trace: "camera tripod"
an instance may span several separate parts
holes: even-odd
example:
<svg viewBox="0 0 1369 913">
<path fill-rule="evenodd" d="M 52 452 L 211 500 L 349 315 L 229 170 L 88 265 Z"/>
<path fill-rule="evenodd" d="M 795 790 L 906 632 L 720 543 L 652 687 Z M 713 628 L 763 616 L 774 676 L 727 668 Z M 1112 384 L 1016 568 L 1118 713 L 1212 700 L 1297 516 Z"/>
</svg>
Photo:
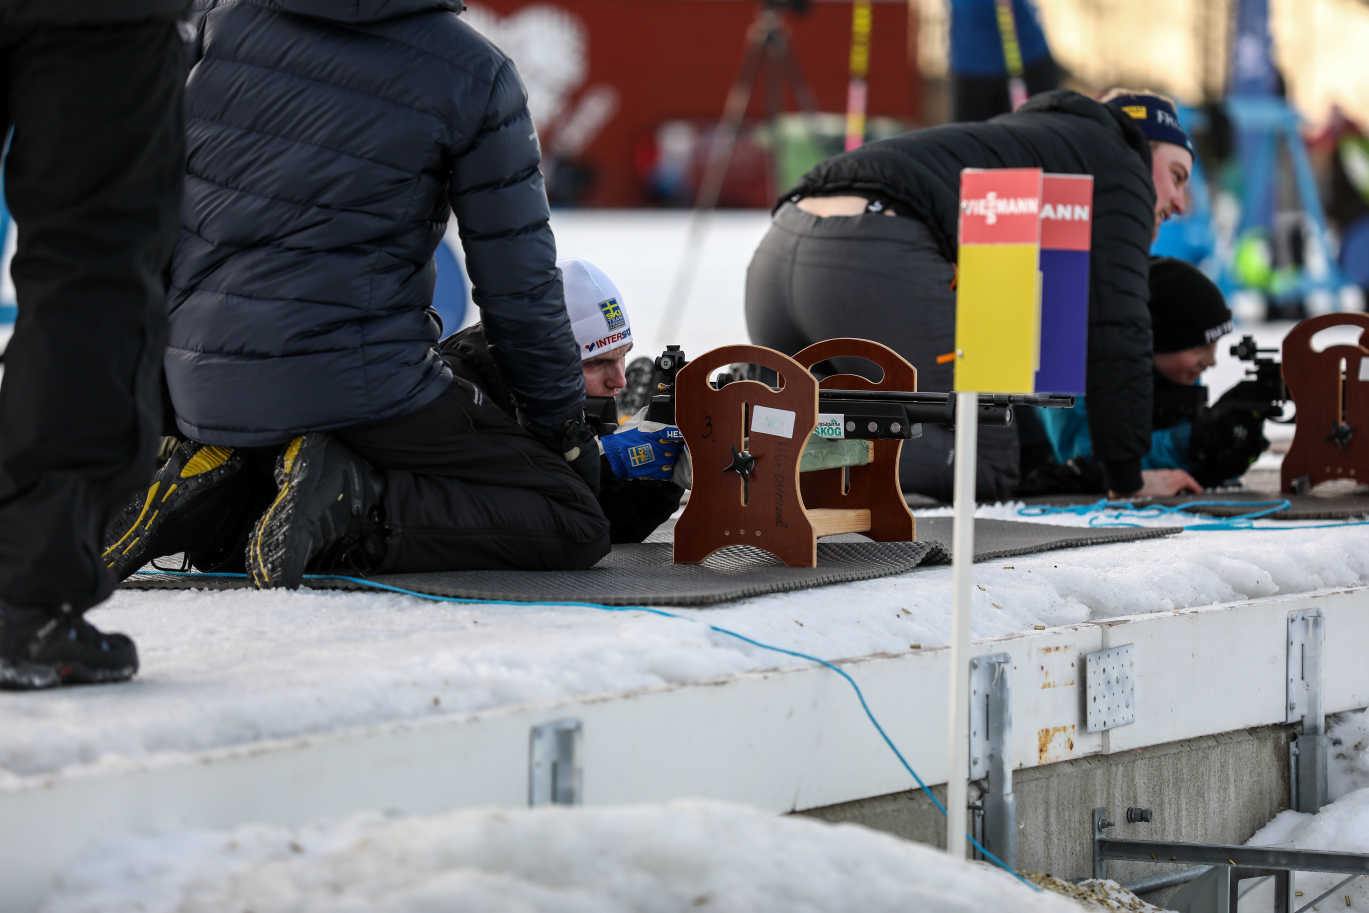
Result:
<svg viewBox="0 0 1369 913">
<path fill-rule="evenodd" d="M 771 0 L 767 0 L 748 29 L 746 49 L 741 67 L 729 90 L 722 115 L 709 145 L 709 156 L 696 196 L 679 265 L 667 304 L 666 314 L 659 332 L 662 339 L 674 339 L 679 331 L 683 310 L 692 281 L 696 253 L 700 245 L 706 215 L 716 207 L 742 124 L 757 82 L 763 79 L 766 117 L 774 137 L 774 126 L 787 83 L 804 114 L 816 110 L 816 100 L 799 67 L 777 5 Z"/>
</svg>

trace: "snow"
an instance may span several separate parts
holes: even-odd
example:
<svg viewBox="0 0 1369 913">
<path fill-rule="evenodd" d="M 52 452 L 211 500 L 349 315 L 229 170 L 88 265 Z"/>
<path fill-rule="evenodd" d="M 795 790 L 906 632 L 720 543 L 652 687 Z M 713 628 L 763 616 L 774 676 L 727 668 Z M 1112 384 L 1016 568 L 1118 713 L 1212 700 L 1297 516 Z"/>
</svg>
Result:
<svg viewBox="0 0 1369 913">
<path fill-rule="evenodd" d="M 1369 854 L 1369 788 L 1361 788 L 1338 799 L 1314 814 L 1302 813 L 1290 810 L 1282 812 L 1251 838 L 1250 845 Z M 1299 892 L 1298 906 L 1305 904 L 1343 880 L 1346 875 L 1325 873 L 1295 873 L 1295 891 Z M 1323 909 L 1343 909 L 1362 910 L 1369 906 L 1369 882 L 1360 878 L 1338 889 L 1335 896 L 1329 897 Z M 1251 892 L 1249 909 L 1269 908 L 1260 892 Z"/>
<path fill-rule="evenodd" d="M 497 910 L 512 913 L 639 913 L 723 910 L 781 913 L 922 910 L 961 913 L 998 909 L 1035 913 L 1062 913 L 1080 909 L 1062 896 L 1030 889 L 986 864 L 952 861 L 942 852 L 854 825 L 832 825 L 799 816 L 775 817 L 740 805 L 692 800 L 652 806 L 463 811 L 423 818 L 391 818 L 377 812 L 301 829 L 249 825 L 227 832 L 180 833 L 112 842 L 94 849 L 66 875 L 43 909 L 46 913 L 201 911 L 422 913 L 441 910 Z"/>
<path fill-rule="evenodd" d="M 954 860 L 937 850 L 851 824 L 833 825 L 800 816 L 777 817 L 733 803 L 681 800 L 662 804 L 595 808 L 473 809 L 438 815 L 405 817 L 374 811 L 293 828 L 253 824 L 225 831 L 176 831 L 107 840 L 91 847 L 59 878 L 41 913 L 251 911 L 416 913 L 453 909 L 616 913 L 724 909 L 762 913 L 923 910 L 958 913 L 1003 909 L 1032 913 L 1086 909 L 1156 911 L 1110 882 L 1087 881 L 1075 886 L 1046 876 L 1032 879 L 1083 903 L 1047 892 L 1036 893 L 986 864 Z M 1365 772 L 1366 754 L 1348 742 L 1369 732 L 1369 712 L 1343 714 L 1331 727 L 1331 736 L 1351 748 L 1332 755 L 1332 803 L 1315 815 L 1284 811 L 1253 837 L 1250 844 L 1369 853 L 1369 787 L 1339 791 Z M 1341 876 L 1301 873 L 1295 881 L 1304 903 L 1338 882 Z M 1369 887 L 1358 881 L 1339 889 L 1354 910 L 1369 902 Z M 1243 901 L 1243 910 L 1268 909 L 1267 887 Z"/>
<path fill-rule="evenodd" d="M 1328 732 L 1332 745 L 1328 768 L 1328 804 L 1314 814 L 1289 810 L 1282 812 L 1252 836 L 1248 845 L 1369 854 L 1369 750 L 1369 709 L 1342 714 L 1329 719 Z M 1342 909 L 1363 910 L 1369 908 L 1369 881 L 1362 877 L 1339 888 L 1320 905 L 1320 909 Z M 1318 873 L 1295 873 L 1296 906 L 1301 907 L 1342 881 L 1345 875 Z M 1243 910 L 1270 909 L 1273 894 L 1268 885 L 1254 891 L 1244 903 Z"/>
<path fill-rule="evenodd" d="M 1369 786 L 1369 710 L 1340 714 L 1328 727 L 1328 733 L 1333 751 L 1328 766 L 1328 793 L 1330 798 L 1335 799 Z"/>
<path fill-rule="evenodd" d="M 361 726 L 707 681 L 806 663 L 709 630 L 714 624 L 773 645 L 835 661 L 949 643 L 951 569 L 928 568 L 895 577 L 751 599 L 706 610 L 674 610 L 678 618 L 574 606 L 437 603 L 381 592 L 119 591 L 91 616 L 99 627 L 128 632 L 139 644 L 143 671 L 128 685 L 0 696 L 0 789 L 30 786 L 44 779 L 172 762 L 194 752 Z M 1071 909 L 1063 898 L 1034 894 L 1002 875 L 872 832 L 708 802 L 625 808 L 470 810 L 427 818 L 388 818 L 382 810 L 294 829 L 249 824 L 229 832 L 175 832 L 115 841 L 68 869 L 47 911 L 228 909 L 276 910 L 595 909 L 893 910 Z M 1027 556 L 976 566 L 972 637 L 981 640 L 1081 621 L 1369 584 L 1369 526 L 1260 523 L 1258 530 L 1188 531 L 1168 538 Z M 586 257 L 614 276 L 629 309 L 642 355 L 679 341 L 689 354 L 746 339 L 740 295 L 747 260 L 766 225 L 763 213 L 717 213 L 708 218 L 699 248 L 684 254 L 687 213 L 556 213 L 554 220 L 561 255 Z M 1342 799 L 1318 815 L 1274 819 L 1270 837 L 1336 849 L 1369 848 L 1369 721 L 1361 714 L 1343 716 L 1332 782 Z M 695 273 L 679 334 L 660 338 L 671 285 L 686 256 Z M 982 506 L 977 516 L 1082 526 L 1091 518 L 1073 513 L 1023 517 L 1017 504 Z M 1240 378 L 1243 366 L 1223 351 L 1209 381 L 1215 395 Z M 1208 519 L 1170 515 L 1124 519 L 1143 525 L 1183 525 Z M 1287 328 L 1271 325 L 1251 330 L 1268 346 Z"/>
<path fill-rule="evenodd" d="M 143 670 L 129 685 L 28 694 L 0 693 L 0 716 L 23 724 L 24 737 L 0 739 L 0 785 L 98 763 L 105 767 L 153 758 L 368 724 L 531 704 L 666 685 L 709 681 L 742 673 L 804 665 L 801 659 L 768 652 L 709 630 L 714 624 L 776 646 L 836 661 L 949 643 L 951 568 L 937 566 L 894 577 L 750 599 L 716 608 L 674 610 L 678 618 L 573 606 L 460 604 L 383 593 L 212 591 L 120 591 L 92 616 L 103 628 L 128 632 L 140 646 Z M 1369 525 L 1329 529 L 1186 532 L 1167 538 L 1026 556 L 976 565 L 972 637 L 983 639 L 1085 620 L 1369 584 Z M 982 507 L 980 516 L 1015 518 L 1012 505 Z"/>
</svg>

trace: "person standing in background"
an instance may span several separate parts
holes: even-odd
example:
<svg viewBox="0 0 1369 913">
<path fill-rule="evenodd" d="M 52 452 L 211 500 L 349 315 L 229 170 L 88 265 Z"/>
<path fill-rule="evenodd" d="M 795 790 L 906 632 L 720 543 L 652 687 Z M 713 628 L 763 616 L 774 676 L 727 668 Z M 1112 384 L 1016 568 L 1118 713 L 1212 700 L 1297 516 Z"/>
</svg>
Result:
<svg viewBox="0 0 1369 913">
<path fill-rule="evenodd" d="M 5 194 L 20 238 L 11 268 L 20 312 L 6 354 L 0 393 L 0 688 L 25 689 L 129 679 L 139 668 L 135 644 L 125 635 L 101 633 L 83 615 L 110 595 L 115 581 L 99 555 L 106 515 L 152 473 L 161 422 L 160 368 L 166 340 L 165 273 L 177 238 L 185 148 L 182 96 L 188 55 L 178 21 L 189 5 L 183 0 L 21 0 L 0 5 L 0 76 L 4 81 L 3 130 L 14 129 L 5 167 Z"/>
<path fill-rule="evenodd" d="M 1059 69 L 1051 54 L 1035 5 L 1031 0 L 949 0 L 951 119 L 955 121 L 981 121 L 1014 110 L 1026 97 L 1058 88 L 1060 79 Z"/>
</svg>

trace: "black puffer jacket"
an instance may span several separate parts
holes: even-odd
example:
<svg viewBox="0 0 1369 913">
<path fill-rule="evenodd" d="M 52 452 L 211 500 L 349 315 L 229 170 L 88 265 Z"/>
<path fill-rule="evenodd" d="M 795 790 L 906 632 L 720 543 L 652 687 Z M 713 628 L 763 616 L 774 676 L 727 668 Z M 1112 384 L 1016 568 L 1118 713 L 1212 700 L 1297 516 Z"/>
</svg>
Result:
<svg viewBox="0 0 1369 913">
<path fill-rule="evenodd" d="M 4 0 L 0 5 L 0 26 L 112 24 L 151 20 L 171 20 L 182 16 L 190 9 L 190 0 Z"/>
<path fill-rule="evenodd" d="M 375 422 L 416 410 L 440 395 L 451 377 L 434 348 L 440 330 L 427 314 L 436 280 L 432 256 L 453 211 L 459 223 L 476 301 L 500 363 L 534 430 L 550 433 L 579 410 L 585 393 L 578 355 L 564 307 L 536 141 L 522 84 L 510 60 L 458 18 L 459 0 L 197 0 L 198 58 L 187 84 L 188 167 L 181 239 L 173 264 L 167 377 L 181 431 L 206 443 L 247 446 L 279 443 L 298 433 Z"/>
<path fill-rule="evenodd" d="M 1087 393 L 1091 438 L 1114 491 L 1131 493 L 1141 486 L 1140 461 L 1149 446 L 1152 412 L 1152 348 L 1148 305 L 1148 252 L 1152 235 L 1155 194 L 1150 174 L 1150 147 L 1138 129 L 1107 107 L 1072 91 L 1056 91 L 1035 96 L 1017 111 L 982 123 L 947 124 L 876 142 L 821 162 L 782 198 L 849 193 L 881 195 L 925 223 L 936 236 L 948 260 L 956 260 L 960 170 L 964 168 L 1040 167 L 1051 173 L 1093 174 L 1095 180 L 1091 248 Z"/>
<path fill-rule="evenodd" d="M 671 481 L 644 479 L 621 479 L 616 477 L 607 459 L 601 456 L 600 489 L 597 496 L 600 506 L 610 523 L 610 539 L 613 544 L 641 542 L 667 520 L 679 506 L 685 490 Z M 441 340 L 439 350 L 453 373 L 475 384 L 492 402 L 512 415 L 515 408 L 500 370 L 491 357 L 484 329 L 480 324 L 474 324 Z"/>
</svg>

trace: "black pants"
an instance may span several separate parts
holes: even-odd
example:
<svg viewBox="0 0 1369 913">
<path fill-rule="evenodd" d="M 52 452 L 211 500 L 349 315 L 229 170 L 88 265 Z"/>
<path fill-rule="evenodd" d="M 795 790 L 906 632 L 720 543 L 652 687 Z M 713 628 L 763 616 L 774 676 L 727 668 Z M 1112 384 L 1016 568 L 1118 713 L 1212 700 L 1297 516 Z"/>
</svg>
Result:
<svg viewBox="0 0 1369 913">
<path fill-rule="evenodd" d="M 952 73 L 950 81 L 951 97 L 951 120 L 956 121 L 983 121 L 1012 110 L 1008 76 L 1004 75 L 981 76 Z M 1057 88 L 1060 80 L 1059 69 L 1052 57 L 1047 56 L 1024 66 L 1023 79 L 1028 96 Z"/>
<path fill-rule="evenodd" d="M 867 213 L 854 216 L 817 217 L 787 202 L 777 213 L 748 267 L 745 296 L 746 320 L 752 342 L 792 354 L 814 342 L 839 336 L 873 339 L 894 349 L 918 369 L 918 390 L 943 392 L 952 389 L 953 365 L 937 363 L 937 356 L 954 351 L 955 321 L 954 265 L 943 256 L 927 228 L 914 218 Z M 904 443 L 900 468 L 902 488 L 946 501 L 952 498 L 954 429 L 924 422 L 922 437 Z M 1001 500 L 1009 496 L 1018 482 L 1018 446 L 1015 428 L 982 426 L 979 430 L 976 492 L 979 500 Z M 834 366 L 836 370 L 867 373 L 859 363 Z"/>
<path fill-rule="evenodd" d="M 0 605 L 81 612 L 110 595 L 114 582 L 99 556 L 105 516 L 151 476 L 161 418 L 159 370 L 165 342 L 165 271 L 176 240 L 184 157 L 182 98 L 188 57 L 174 21 L 109 26 L 0 28 L 0 123 L 15 130 L 5 166 L 5 193 L 20 239 L 12 266 L 19 312 L 0 383 Z"/>
<path fill-rule="evenodd" d="M 559 455 L 535 439 L 470 382 L 457 378 L 440 398 L 416 412 L 380 423 L 341 430 L 335 435 L 384 474 L 386 481 L 383 510 L 389 531 L 385 556 L 376 573 L 471 569 L 577 569 L 591 566 L 609 551 L 609 524 L 591 490 Z"/>
</svg>

